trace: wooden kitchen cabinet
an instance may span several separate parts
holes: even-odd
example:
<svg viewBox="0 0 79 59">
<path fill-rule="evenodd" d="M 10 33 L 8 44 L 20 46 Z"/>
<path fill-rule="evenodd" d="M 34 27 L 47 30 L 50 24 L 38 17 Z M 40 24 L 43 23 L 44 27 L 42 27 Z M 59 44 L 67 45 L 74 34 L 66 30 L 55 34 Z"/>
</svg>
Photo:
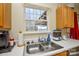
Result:
<svg viewBox="0 0 79 59">
<path fill-rule="evenodd" d="M 70 19 L 71 23 L 71 26 L 73 29 L 74 25 L 74 11 L 75 10 L 71 9 L 71 14 L 70 12 L 71 16 L 71 21 Z"/>
<path fill-rule="evenodd" d="M 74 26 L 74 10 L 69 7 L 65 5 L 61 5 L 57 7 L 56 12 L 56 27 L 57 29 L 68 28 L 73 28 Z"/>
<path fill-rule="evenodd" d="M 67 26 L 71 28 L 75 27 L 74 26 L 74 10 L 69 7 L 68 8 L 68 20 L 67 24 L 69 24 Z"/>
<path fill-rule="evenodd" d="M 60 13 L 62 13 L 62 8 L 57 8 L 56 13 L 56 26 L 59 30 L 59 28 L 63 28 L 64 24 L 63 26 L 63 18 L 60 16 L 64 16 Z"/>
<path fill-rule="evenodd" d="M 2 5 L 4 5 L 4 23 L 3 27 L 9 29 L 11 29 L 11 4 L 9 2 L 8 4 L 6 3 Z"/>
<path fill-rule="evenodd" d="M 0 3 L 0 14 L 1 12 L 0 17 L 0 29 L 11 29 L 11 4 L 9 3 Z"/>
<path fill-rule="evenodd" d="M 2 13 L 3 10 L 2 3 L 0 3 L 0 29 L 3 25 L 3 19 L 2 21 L 3 15 L 3 11 Z"/>
<path fill-rule="evenodd" d="M 66 51 L 59 53 L 52 56 L 68 56 L 69 54 L 69 52 L 67 51 Z"/>
</svg>

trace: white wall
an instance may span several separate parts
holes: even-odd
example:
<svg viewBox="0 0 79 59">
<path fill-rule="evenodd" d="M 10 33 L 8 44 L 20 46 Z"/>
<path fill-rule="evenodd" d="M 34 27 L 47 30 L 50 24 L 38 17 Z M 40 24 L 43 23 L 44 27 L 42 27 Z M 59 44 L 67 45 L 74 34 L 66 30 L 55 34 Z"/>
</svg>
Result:
<svg viewBox="0 0 79 59">
<path fill-rule="evenodd" d="M 16 40 L 18 40 L 17 35 L 19 32 L 20 31 L 25 31 L 26 27 L 25 26 L 24 15 L 24 11 L 23 4 L 19 3 L 13 3 L 12 6 L 12 28 L 11 33 Z M 44 7 L 50 8 L 49 13 L 48 11 L 49 15 L 49 23 L 48 21 L 49 25 L 49 30 L 52 31 L 52 29 L 56 28 L 56 8 L 58 4 L 35 4 L 33 5 L 38 5 Z"/>
<path fill-rule="evenodd" d="M 56 9 L 59 4 L 57 4 L 53 3 L 55 4 L 50 4 L 51 10 L 49 12 L 50 17 L 49 24 L 50 31 L 51 31 L 56 28 Z"/>
<path fill-rule="evenodd" d="M 17 33 L 20 31 L 24 31 L 25 29 L 24 14 L 23 9 L 24 11 L 23 6 L 23 4 L 17 3 L 18 4 L 15 3 L 13 4 L 12 5 L 12 28 L 11 33 L 16 40 L 17 38 Z"/>
</svg>

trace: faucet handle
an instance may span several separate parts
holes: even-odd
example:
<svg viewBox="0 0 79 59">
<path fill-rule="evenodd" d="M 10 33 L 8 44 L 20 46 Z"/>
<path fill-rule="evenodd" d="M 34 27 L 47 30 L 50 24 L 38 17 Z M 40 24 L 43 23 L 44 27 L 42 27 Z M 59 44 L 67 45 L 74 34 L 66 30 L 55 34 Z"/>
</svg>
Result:
<svg viewBox="0 0 79 59">
<path fill-rule="evenodd" d="M 27 43 L 28 44 L 30 44 L 29 40 Z"/>
<path fill-rule="evenodd" d="M 30 42 L 33 43 L 34 43 L 34 41 Z"/>
</svg>

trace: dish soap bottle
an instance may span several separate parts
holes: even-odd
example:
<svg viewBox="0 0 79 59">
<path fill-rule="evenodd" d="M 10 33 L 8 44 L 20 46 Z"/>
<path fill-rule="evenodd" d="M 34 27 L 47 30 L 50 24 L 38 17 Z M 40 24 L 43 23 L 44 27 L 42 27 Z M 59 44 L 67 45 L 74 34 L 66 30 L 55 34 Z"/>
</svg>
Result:
<svg viewBox="0 0 79 59">
<path fill-rule="evenodd" d="M 48 43 L 49 48 L 51 46 L 51 42 L 50 33 L 48 33 L 47 41 Z"/>
</svg>

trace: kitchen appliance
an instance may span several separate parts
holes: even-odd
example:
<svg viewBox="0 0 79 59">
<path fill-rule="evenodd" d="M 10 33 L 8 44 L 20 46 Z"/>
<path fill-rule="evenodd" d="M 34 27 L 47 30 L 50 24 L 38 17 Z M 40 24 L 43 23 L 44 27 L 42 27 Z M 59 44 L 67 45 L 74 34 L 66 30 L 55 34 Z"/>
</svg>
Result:
<svg viewBox="0 0 79 59">
<path fill-rule="evenodd" d="M 9 45 L 9 31 L 0 30 L 0 54 L 3 53 L 9 52 L 13 49 L 14 45 L 12 46 Z"/>
<path fill-rule="evenodd" d="M 63 39 L 62 36 L 62 31 L 57 29 L 55 30 L 53 30 L 53 40 L 58 41 L 59 41 Z"/>
<path fill-rule="evenodd" d="M 2 47 L 7 48 L 8 46 L 9 32 L 8 31 L 0 31 L 0 49 L 4 48 Z"/>
</svg>

